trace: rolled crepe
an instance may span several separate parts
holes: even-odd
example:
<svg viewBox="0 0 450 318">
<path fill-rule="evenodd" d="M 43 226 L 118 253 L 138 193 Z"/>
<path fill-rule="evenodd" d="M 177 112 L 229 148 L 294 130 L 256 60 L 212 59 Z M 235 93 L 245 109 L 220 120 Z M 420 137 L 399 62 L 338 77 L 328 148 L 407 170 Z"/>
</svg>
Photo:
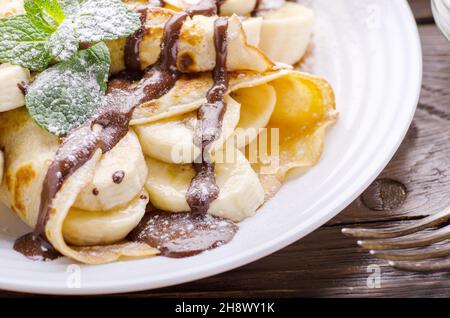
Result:
<svg viewBox="0 0 450 318">
<path fill-rule="evenodd" d="M 149 196 L 144 187 L 148 170 L 143 157 L 141 149 L 134 132 L 130 132 L 113 150 L 103 156 L 100 151 L 67 180 L 53 201 L 52 208 L 45 230 L 48 239 L 56 249 L 64 255 L 85 263 L 96 264 L 114 261 L 124 257 L 138 257 L 155 255 L 158 251 L 144 244 L 123 241 L 130 231 L 134 229 L 144 215 Z M 0 199 L 8 206 L 26 223 L 33 228 L 37 221 L 44 178 L 59 146 L 59 139 L 38 126 L 29 116 L 25 108 L 0 113 L 0 145 L 5 150 L 4 181 L 0 188 Z M 113 177 L 117 170 L 121 166 L 122 183 L 118 184 L 114 182 Z"/>
<path fill-rule="evenodd" d="M 332 89 L 328 83 L 322 79 L 308 74 L 290 70 L 281 70 L 264 74 L 244 72 L 230 74 L 230 86 L 226 99 L 229 106 L 224 116 L 222 137 L 215 142 L 211 150 L 214 154 L 213 160 L 222 161 L 224 157 L 220 150 L 237 147 L 245 151 L 265 190 L 266 199 L 271 197 L 281 185 L 289 171 L 313 167 L 321 157 L 326 128 L 336 121 L 335 100 Z M 205 95 L 212 83 L 211 74 L 206 74 L 194 79 L 182 78 L 170 92 L 159 100 L 141 105 L 135 112 L 132 123 L 144 147 L 145 154 L 171 165 L 185 164 L 193 161 L 199 152 L 193 141 L 195 127 L 196 111 L 205 101 Z M 214 214 L 233 219 L 237 219 L 232 210 L 228 209 L 229 215 L 222 211 Z M 278 149 L 263 149 L 266 145 L 279 144 Z M 187 152 L 189 156 L 178 156 L 180 149 Z M 254 159 L 251 151 L 256 149 L 258 157 Z M 238 121 L 234 113 L 239 110 Z M 187 204 L 178 205 L 185 208 Z M 180 138 L 172 138 L 174 134 Z M 260 142 L 262 137 L 266 143 Z M 242 199 L 246 200 L 244 192 Z"/>
<path fill-rule="evenodd" d="M 215 65 L 214 30 L 214 22 L 217 17 L 195 16 L 186 20 L 182 27 L 178 43 L 178 54 L 177 65 L 179 70 L 186 73 L 211 71 Z M 235 15 L 229 18 L 228 35 L 228 50 L 227 67 L 228 71 L 239 70 L 248 70 L 262 72 L 272 69 L 274 65 L 260 50 L 249 43 L 259 42 L 259 29 L 261 20 L 252 21 L 247 27 L 248 33 L 246 33 L 239 17 Z M 173 15 L 175 11 L 159 8 L 149 7 L 146 22 L 146 33 L 140 45 L 140 60 L 142 69 L 154 64 L 157 60 L 160 54 L 164 27 L 166 23 Z M 111 73 L 117 73 L 125 68 L 124 57 L 125 39 L 107 42 L 111 55 Z M 248 34 L 253 37 L 250 41 L 246 38 Z"/>
</svg>

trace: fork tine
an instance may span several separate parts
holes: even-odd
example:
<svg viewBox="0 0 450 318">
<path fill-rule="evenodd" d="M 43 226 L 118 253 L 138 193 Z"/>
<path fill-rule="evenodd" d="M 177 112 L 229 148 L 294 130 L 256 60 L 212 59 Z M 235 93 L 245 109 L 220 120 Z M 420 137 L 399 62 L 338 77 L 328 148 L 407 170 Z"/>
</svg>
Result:
<svg viewBox="0 0 450 318">
<path fill-rule="evenodd" d="M 370 254 L 382 259 L 389 260 L 405 261 L 407 260 L 412 261 L 424 260 L 432 258 L 436 258 L 448 256 L 450 255 L 450 247 L 445 245 L 439 246 L 431 246 L 427 248 L 422 249 L 408 250 L 381 250 L 379 251 L 375 250 L 371 250 Z"/>
<path fill-rule="evenodd" d="M 415 262 L 416 261 L 389 261 L 389 265 L 395 268 L 402 270 L 422 272 L 427 272 L 450 271 L 450 259 L 445 259 L 443 260 L 431 260 Z"/>
<path fill-rule="evenodd" d="M 360 238 L 392 238 L 407 235 L 431 227 L 441 224 L 445 222 L 450 219 L 450 207 L 443 211 L 429 216 L 422 219 L 409 225 L 405 226 L 396 227 L 387 229 L 375 229 L 353 228 L 343 228 L 342 233 L 348 236 Z"/>
<path fill-rule="evenodd" d="M 398 249 L 420 247 L 427 246 L 444 240 L 450 238 L 450 226 L 446 226 L 435 231 L 423 234 L 415 234 L 411 236 L 386 239 L 372 240 L 360 240 L 357 242 L 361 247 L 373 250 L 381 250 Z"/>
</svg>

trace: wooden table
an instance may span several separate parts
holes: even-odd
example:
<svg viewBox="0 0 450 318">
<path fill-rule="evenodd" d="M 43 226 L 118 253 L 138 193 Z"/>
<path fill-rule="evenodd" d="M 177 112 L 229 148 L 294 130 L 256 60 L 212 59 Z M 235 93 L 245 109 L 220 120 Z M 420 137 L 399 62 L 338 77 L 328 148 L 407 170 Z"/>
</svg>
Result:
<svg viewBox="0 0 450 318">
<path fill-rule="evenodd" d="M 405 140 L 392 161 L 368 191 L 354 202 L 337 217 L 304 239 L 270 256 L 246 266 L 223 274 L 191 283 L 163 289 L 132 294 L 137 297 L 287 297 L 295 296 L 330 297 L 372 297 L 377 296 L 396 297 L 429 297 L 450 296 L 450 273 L 422 274 L 403 272 L 387 267 L 384 261 L 377 260 L 356 246 L 354 239 L 344 237 L 340 232 L 342 226 L 379 226 L 405 223 L 428 214 L 437 212 L 450 205 L 450 172 L 448 168 L 450 155 L 450 45 L 439 32 L 434 24 L 428 0 L 410 0 L 418 23 L 423 45 L 424 59 L 424 78 L 420 103 L 412 125 Z M 378 265 L 381 272 L 381 288 L 369 288 L 367 283 L 369 265 Z M 18 294 L 0 291 L 0 296 L 17 296 Z"/>
</svg>

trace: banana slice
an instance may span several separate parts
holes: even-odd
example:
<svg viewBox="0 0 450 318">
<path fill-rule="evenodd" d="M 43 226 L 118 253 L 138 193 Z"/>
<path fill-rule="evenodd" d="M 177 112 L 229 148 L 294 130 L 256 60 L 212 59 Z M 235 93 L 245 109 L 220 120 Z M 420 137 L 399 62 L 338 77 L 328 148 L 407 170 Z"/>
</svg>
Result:
<svg viewBox="0 0 450 318">
<path fill-rule="evenodd" d="M 16 15 L 21 14 L 25 12 L 24 7 L 24 1 L 22 0 L 0 0 L 0 17 L 2 18 Z"/>
<path fill-rule="evenodd" d="M 147 178 L 148 171 L 139 141 L 135 133 L 131 130 L 112 150 L 106 153 L 98 165 L 92 182 L 81 191 L 74 205 L 75 208 L 88 211 L 107 211 L 118 207 L 128 202 L 138 194 L 144 186 Z"/>
<path fill-rule="evenodd" d="M 0 64 L 0 112 L 8 111 L 17 108 L 21 107 L 25 105 L 25 100 L 24 95 L 17 85 L 22 82 L 27 83 L 30 81 L 30 72 L 22 67 L 8 64 Z"/>
<path fill-rule="evenodd" d="M 72 208 L 69 212 L 67 217 L 64 222 L 63 229 L 63 234 L 66 241 L 71 244 L 81 246 L 103 245 L 115 243 L 122 240 L 138 225 L 145 213 L 148 202 L 149 201 L 147 192 L 143 190 L 130 202 L 126 206 L 126 208 L 121 208 L 105 212 L 97 211 L 93 212 Z"/>
<path fill-rule="evenodd" d="M 246 36 L 247 42 L 247 43 L 256 47 L 258 47 L 260 42 L 262 26 L 263 24 L 263 18 L 259 17 L 255 18 L 246 18 L 242 20 L 242 25 Z"/>
<path fill-rule="evenodd" d="M 197 158 L 200 153 L 200 149 L 194 145 L 194 134 L 197 123 L 197 112 L 192 112 L 184 115 L 174 117 L 148 124 L 135 126 L 136 132 L 141 142 L 144 153 L 147 155 L 165 162 L 178 164 L 187 163 L 191 163 Z M 212 154 L 216 150 L 221 148 L 224 143 L 233 132 L 239 121 L 240 115 L 240 104 L 230 97 L 228 95 L 225 99 L 227 105 L 227 109 L 222 122 L 222 133 L 219 139 L 213 143 L 211 150 Z"/>
<path fill-rule="evenodd" d="M 252 169 L 250 164 L 244 156 L 239 150 L 234 149 L 235 154 L 233 162 L 221 163 L 216 164 L 216 181 L 220 191 L 219 197 L 211 203 L 208 213 L 216 216 L 230 219 L 237 222 L 255 214 L 256 210 L 264 203 L 264 191 L 256 173 Z M 146 188 L 149 193 L 152 204 L 159 209 L 171 212 L 182 212 L 191 211 L 186 200 L 186 193 L 195 174 L 194 170 L 191 165 L 180 165 L 168 164 L 149 157 L 146 160 L 149 168 L 149 177 L 146 184 Z"/>
<path fill-rule="evenodd" d="M 240 120 L 235 131 L 230 139 L 234 141 L 237 148 L 242 148 L 253 141 L 258 135 L 260 129 L 266 127 L 274 111 L 277 100 L 276 91 L 273 86 L 266 84 L 261 84 L 263 85 L 240 89 L 232 93 L 233 97 L 241 106 Z"/>
<path fill-rule="evenodd" d="M 18 88 L 17 84 L 22 82 L 27 83 L 30 81 L 30 72 L 22 67 L 8 64 L 0 64 L 0 112 L 11 110 L 25 105 L 25 100 L 22 91 Z M 8 17 L 24 13 L 24 0 L 0 0 L 0 18 Z"/>
<path fill-rule="evenodd" d="M 247 1 L 239 0 L 227 0 L 221 5 L 220 9 L 220 13 L 221 15 L 230 16 L 234 14 L 236 14 L 240 16 L 245 16 L 250 14 L 254 9 L 256 5 L 257 1 L 258 0 L 245 0 Z"/>
<path fill-rule="evenodd" d="M 263 19 L 259 48 L 269 56 L 274 61 L 292 65 L 299 61 L 305 53 L 311 37 L 314 20 L 314 16 L 313 11 L 296 3 L 288 2 L 282 7 L 276 10 L 262 11 L 259 14 Z"/>
</svg>

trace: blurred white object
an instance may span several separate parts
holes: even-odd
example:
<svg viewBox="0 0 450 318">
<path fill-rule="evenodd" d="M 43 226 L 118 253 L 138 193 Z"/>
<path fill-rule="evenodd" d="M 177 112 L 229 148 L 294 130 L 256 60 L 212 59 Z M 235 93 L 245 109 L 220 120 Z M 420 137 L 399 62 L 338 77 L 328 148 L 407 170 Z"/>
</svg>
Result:
<svg viewBox="0 0 450 318">
<path fill-rule="evenodd" d="M 432 0 L 432 9 L 433 13 L 436 23 L 448 40 L 450 41 L 450 0 Z"/>
</svg>

